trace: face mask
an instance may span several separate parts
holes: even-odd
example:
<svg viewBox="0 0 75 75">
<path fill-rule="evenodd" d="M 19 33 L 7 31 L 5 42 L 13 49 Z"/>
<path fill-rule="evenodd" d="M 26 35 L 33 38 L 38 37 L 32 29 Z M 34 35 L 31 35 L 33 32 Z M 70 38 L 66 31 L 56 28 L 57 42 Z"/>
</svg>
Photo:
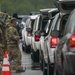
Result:
<svg viewBox="0 0 75 75">
<path fill-rule="evenodd" d="M 1 21 L 3 24 L 5 21 L 5 19 L 3 17 Z"/>
</svg>

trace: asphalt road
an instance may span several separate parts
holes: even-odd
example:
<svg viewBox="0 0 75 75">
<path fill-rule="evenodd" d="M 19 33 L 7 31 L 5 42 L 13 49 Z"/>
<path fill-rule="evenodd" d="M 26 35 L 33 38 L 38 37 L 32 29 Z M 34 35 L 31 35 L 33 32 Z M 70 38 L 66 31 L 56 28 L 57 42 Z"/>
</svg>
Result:
<svg viewBox="0 0 75 75">
<path fill-rule="evenodd" d="M 22 51 L 21 42 L 19 45 L 22 55 L 22 65 L 25 69 L 26 66 L 26 71 L 21 73 L 15 73 L 14 69 L 13 71 L 12 69 L 12 75 L 43 75 L 42 71 L 40 70 L 39 63 L 34 63 L 32 62 L 30 53 L 26 53 Z M 33 66 L 38 66 L 36 68 L 32 69 L 32 67 L 35 67 Z"/>
</svg>

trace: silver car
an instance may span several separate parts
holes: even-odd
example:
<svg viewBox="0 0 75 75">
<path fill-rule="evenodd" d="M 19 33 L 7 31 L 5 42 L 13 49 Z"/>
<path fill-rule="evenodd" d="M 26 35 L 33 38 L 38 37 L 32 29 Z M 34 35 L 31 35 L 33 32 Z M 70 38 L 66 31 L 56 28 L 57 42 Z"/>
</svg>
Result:
<svg viewBox="0 0 75 75">
<path fill-rule="evenodd" d="M 56 47 L 55 54 L 55 75 L 75 75 L 75 8 L 70 15 L 66 24 L 65 29 L 63 35 L 63 36 L 60 40 L 58 46 Z"/>
</svg>

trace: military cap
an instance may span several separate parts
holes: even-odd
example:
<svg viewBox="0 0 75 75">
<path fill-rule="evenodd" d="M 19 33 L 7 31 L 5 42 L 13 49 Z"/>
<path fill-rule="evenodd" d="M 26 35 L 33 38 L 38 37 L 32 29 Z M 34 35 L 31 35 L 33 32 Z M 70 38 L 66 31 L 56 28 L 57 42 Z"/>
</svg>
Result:
<svg viewBox="0 0 75 75">
<path fill-rule="evenodd" d="M 11 18 L 11 23 L 14 21 L 16 21 L 16 18 Z"/>
</svg>

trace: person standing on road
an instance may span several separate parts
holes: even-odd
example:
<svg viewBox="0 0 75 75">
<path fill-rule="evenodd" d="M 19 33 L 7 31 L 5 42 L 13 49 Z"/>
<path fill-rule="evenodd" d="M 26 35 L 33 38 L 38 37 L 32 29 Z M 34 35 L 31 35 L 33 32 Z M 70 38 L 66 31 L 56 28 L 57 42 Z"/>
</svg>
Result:
<svg viewBox="0 0 75 75">
<path fill-rule="evenodd" d="M 7 13 L 3 13 L 2 20 L 1 19 L 2 25 L 2 29 L 1 27 L 3 34 L 4 38 L 5 50 L 7 49 L 7 45 L 6 38 L 6 26 L 7 28 L 6 24 L 8 20 L 8 14 Z"/>
<path fill-rule="evenodd" d="M 2 20 L 3 12 L 0 12 L 0 63 L 1 65 L 3 61 L 4 49 L 5 45 L 4 44 L 4 38 L 2 30 L 2 25 L 3 27 Z"/>
<path fill-rule="evenodd" d="M 18 48 L 19 35 L 16 28 L 15 29 L 16 23 L 16 19 L 15 18 L 11 19 L 11 21 L 10 28 L 9 26 L 6 30 L 6 34 L 7 44 L 7 48 L 9 52 L 9 55 L 10 61 L 13 60 L 15 64 L 16 73 L 17 72 L 25 72 L 25 69 L 24 71 L 22 66 L 21 68 L 21 53 L 19 47 Z"/>
</svg>

